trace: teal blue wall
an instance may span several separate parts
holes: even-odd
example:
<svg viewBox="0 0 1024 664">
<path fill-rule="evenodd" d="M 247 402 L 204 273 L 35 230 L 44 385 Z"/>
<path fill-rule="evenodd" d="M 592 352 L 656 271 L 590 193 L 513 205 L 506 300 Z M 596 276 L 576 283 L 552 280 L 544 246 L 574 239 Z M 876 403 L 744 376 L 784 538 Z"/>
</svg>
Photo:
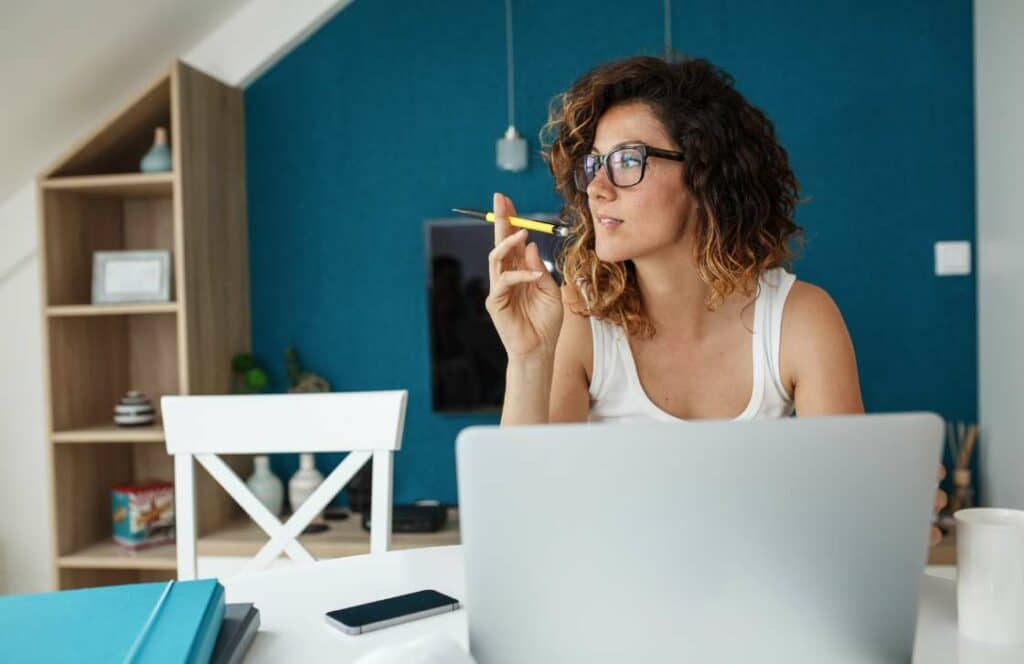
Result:
<svg viewBox="0 0 1024 664">
<path fill-rule="evenodd" d="M 557 209 L 551 179 L 539 158 L 522 175 L 499 172 L 494 165 L 494 141 L 506 128 L 504 9 L 501 0 L 426 2 L 357 0 L 245 90 L 254 346 L 282 389 L 282 349 L 296 343 L 308 365 L 343 390 L 406 388 L 410 393 L 403 449 L 396 459 L 396 501 L 432 498 L 455 502 L 454 437 L 466 425 L 496 422 L 496 417 L 454 417 L 431 413 L 423 220 L 447 216 L 452 206 L 487 207 L 493 190 L 507 192 L 522 210 Z M 827 288 L 841 307 L 856 346 L 865 402 L 871 412 L 929 408 L 951 418 L 976 419 L 976 309 L 974 277 L 933 277 L 933 242 L 975 238 L 971 3 L 963 0 L 754 2 L 677 0 L 673 4 L 673 40 L 678 51 L 708 58 L 734 75 L 742 92 L 773 119 L 809 202 L 798 208 L 798 222 L 808 230 L 804 257 L 795 265 L 798 276 Z M 592 66 L 608 59 L 661 52 L 663 2 L 515 0 L 517 124 L 535 151 L 548 100 Z"/>
</svg>

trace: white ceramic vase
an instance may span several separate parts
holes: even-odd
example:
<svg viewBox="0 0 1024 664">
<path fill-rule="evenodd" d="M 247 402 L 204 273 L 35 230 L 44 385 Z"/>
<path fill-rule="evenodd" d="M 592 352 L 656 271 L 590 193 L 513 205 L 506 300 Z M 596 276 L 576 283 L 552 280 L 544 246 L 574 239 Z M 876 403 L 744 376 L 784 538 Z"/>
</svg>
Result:
<svg viewBox="0 0 1024 664">
<path fill-rule="evenodd" d="M 316 469 L 314 455 L 310 453 L 301 453 L 300 458 L 300 467 L 290 479 L 288 487 L 290 504 L 292 513 L 296 512 L 302 504 L 324 480 L 324 476 Z"/>
<path fill-rule="evenodd" d="M 281 515 L 284 491 L 283 482 L 270 470 L 269 457 L 265 455 L 259 455 L 254 458 L 254 468 L 253 473 L 248 479 L 246 483 L 249 488 L 262 504 L 275 515 Z"/>
</svg>

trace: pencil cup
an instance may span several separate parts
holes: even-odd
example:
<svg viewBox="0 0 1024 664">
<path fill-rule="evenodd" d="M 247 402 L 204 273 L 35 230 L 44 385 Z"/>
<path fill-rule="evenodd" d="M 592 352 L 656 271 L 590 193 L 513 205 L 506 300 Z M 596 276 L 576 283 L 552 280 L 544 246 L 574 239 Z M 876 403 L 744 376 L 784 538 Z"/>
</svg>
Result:
<svg viewBox="0 0 1024 664">
<path fill-rule="evenodd" d="M 1017 510 L 989 508 L 974 508 L 956 512 L 958 576 L 957 585 L 958 623 L 961 635 L 975 640 L 995 644 L 1024 644 L 1024 512 Z"/>
</svg>

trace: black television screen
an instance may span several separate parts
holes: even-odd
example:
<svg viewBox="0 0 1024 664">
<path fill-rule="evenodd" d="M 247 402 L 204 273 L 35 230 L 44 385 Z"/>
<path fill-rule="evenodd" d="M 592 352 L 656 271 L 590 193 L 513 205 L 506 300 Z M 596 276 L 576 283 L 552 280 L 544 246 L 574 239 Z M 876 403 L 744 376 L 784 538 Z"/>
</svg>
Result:
<svg viewBox="0 0 1024 664">
<path fill-rule="evenodd" d="M 429 318 L 433 409 L 440 412 L 500 412 L 504 394 L 507 355 L 485 307 L 485 301 L 489 291 L 488 256 L 494 245 L 493 224 L 470 219 L 428 221 L 426 227 Z M 554 266 L 561 240 L 551 235 L 531 231 L 529 240 L 537 243 L 540 255 L 561 283 Z M 550 214 L 524 215 L 531 218 L 554 219 Z"/>
</svg>

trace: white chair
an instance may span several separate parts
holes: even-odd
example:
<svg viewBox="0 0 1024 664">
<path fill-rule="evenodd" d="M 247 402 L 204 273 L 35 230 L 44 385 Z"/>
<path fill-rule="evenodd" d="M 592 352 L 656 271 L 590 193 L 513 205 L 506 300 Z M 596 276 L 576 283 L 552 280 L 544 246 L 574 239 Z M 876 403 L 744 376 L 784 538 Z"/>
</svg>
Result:
<svg viewBox="0 0 1024 664">
<path fill-rule="evenodd" d="M 390 391 L 268 395 L 164 396 L 161 403 L 167 449 L 174 459 L 178 579 L 193 580 L 197 574 L 195 484 L 193 458 L 200 463 L 271 539 L 239 571 L 248 572 L 266 568 L 284 552 L 294 561 L 313 562 L 317 559 L 296 539 L 301 532 L 367 461 L 373 458 L 370 553 L 384 552 L 389 549 L 391 532 L 393 453 L 400 449 L 408 391 Z M 348 455 L 284 524 L 250 492 L 245 482 L 217 455 L 349 451 Z"/>
</svg>

